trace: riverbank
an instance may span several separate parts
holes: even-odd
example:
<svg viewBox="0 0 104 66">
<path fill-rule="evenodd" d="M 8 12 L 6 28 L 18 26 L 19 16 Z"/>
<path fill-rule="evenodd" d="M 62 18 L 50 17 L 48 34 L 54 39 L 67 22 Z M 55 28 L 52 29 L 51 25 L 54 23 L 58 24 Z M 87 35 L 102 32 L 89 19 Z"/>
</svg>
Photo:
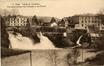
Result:
<svg viewBox="0 0 104 66">
<path fill-rule="evenodd" d="M 5 51 L 3 47 L 2 50 L 4 50 L 3 52 L 7 54 L 8 56 L 3 57 L 1 58 L 2 62 L 2 64 L 0 65 L 5 66 L 9 66 L 7 65 L 12 66 L 32 66 L 30 65 L 35 66 L 47 66 L 45 65 L 50 66 L 57 66 L 55 65 L 62 66 L 69 66 L 70 63 L 71 65 L 72 66 L 77 65 L 78 66 L 82 66 L 80 65 L 87 66 L 99 66 L 104 64 L 98 64 L 94 63 L 95 61 L 94 62 L 87 61 L 87 59 L 91 59 L 90 60 L 94 58 L 97 58 L 95 57 L 102 53 L 98 52 L 97 53 L 95 52 L 89 51 L 92 49 L 83 49 L 83 52 L 82 49 L 76 49 L 80 52 L 76 53 L 80 55 L 73 54 L 73 49 L 59 49 L 55 50 L 57 49 L 49 50 L 31 50 L 25 51 L 21 50 L 5 49 Z M 77 62 L 75 65 L 73 62 L 74 58 L 73 60 L 73 56 L 75 59 L 75 56 L 77 56 L 79 57 L 76 57 L 77 61 Z M 99 60 L 100 58 L 97 60 L 95 60 L 98 61 L 102 62 L 103 61 Z M 103 55 L 99 56 L 102 57 L 102 60 L 104 56 Z M 67 57 L 70 56 L 69 58 Z M 11 53 L 11 57 L 10 55 Z"/>
</svg>

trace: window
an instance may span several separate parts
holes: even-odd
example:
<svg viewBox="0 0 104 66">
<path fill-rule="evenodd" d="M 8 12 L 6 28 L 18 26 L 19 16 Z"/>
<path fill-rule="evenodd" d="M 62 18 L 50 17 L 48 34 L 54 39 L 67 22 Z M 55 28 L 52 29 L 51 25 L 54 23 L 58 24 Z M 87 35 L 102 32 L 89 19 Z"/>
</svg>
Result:
<svg viewBox="0 0 104 66">
<path fill-rule="evenodd" d="M 87 29 L 87 27 L 84 28 Z"/>
<path fill-rule="evenodd" d="M 83 23 L 82 26 L 83 28 Z"/>
<path fill-rule="evenodd" d="M 90 20 L 87 22 L 90 23 Z"/>
<path fill-rule="evenodd" d="M 91 22 L 94 23 L 94 21 Z"/>
<path fill-rule="evenodd" d="M 95 17 L 93 17 L 93 20 L 95 20 Z"/>
<path fill-rule="evenodd" d="M 83 21 L 82 22 L 83 24 Z"/>
<path fill-rule="evenodd" d="M 100 26 L 99 22 L 98 25 L 99 26 Z"/>
<path fill-rule="evenodd" d="M 19 22 L 19 19 L 16 20 Z"/>
<path fill-rule="evenodd" d="M 87 21 L 84 22 L 87 23 Z"/>
<path fill-rule="evenodd" d="M 97 23 L 96 20 L 95 23 Z"/>
<path fill-rule="evenodd" d="M 104 27 L 101 28 L 104 29 Z"/>
<path fill-rule="evenodd" d="M 83 17 L 83 20 L 85 20 L 85 17 Z"/>
</svg>

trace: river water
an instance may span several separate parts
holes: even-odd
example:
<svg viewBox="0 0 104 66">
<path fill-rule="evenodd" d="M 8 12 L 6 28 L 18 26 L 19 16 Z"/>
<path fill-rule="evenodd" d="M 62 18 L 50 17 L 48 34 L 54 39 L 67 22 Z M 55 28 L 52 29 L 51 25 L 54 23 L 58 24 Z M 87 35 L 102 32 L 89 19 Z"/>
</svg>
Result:
<svg viewBox="0 0 104 66">
<path fill-rule="evenodd" d="M 11 34 L 13 33 L 8 32 L 9 36 L 10 44 L 11 42 L 11 47 L 9 48 L 16 49 L 28 50 L 37 49 L 58 49 L 60 48 L 56 48 L 54 45 L 46 36 L 42 35 L 42 33 L 38 34 L 37 36 L 39 37 L 40 41 L 39 43 L 34 44 L 32 40 L 30 38 L 23 36 L 19 33 L 16 34 L 18 35 Z M 87 52 L 87 50 L 85 49 L 79 49 L 80 56 L 77 58 L 77 62 L 84 62 L 87 58 L 91 58 L 96 56 L 97 53 L 91 52 Z M 69 52 L 71 52 L 70 50 Z M 78 42 L 77 41 L 77 43 L 78 43 Z"/>
<path fill-rule="evenodd" d="M 38 38 L 40 39 L 40 42 L 35 44 L 33 43 L 32 39 L 29 38 L 21 35 L 20 33 L 16 33 L 17 35 L 12 34 L 14 33 L 8 32 L 9 36 L 10 44 L 10 48 L 15 49 L 21 49 L 25 50 L 38 49 L 56 49 L 56 48 L 53 44 L 47 37 L 42 34 L 43 33 L 38 34 Z"/>
</svg>

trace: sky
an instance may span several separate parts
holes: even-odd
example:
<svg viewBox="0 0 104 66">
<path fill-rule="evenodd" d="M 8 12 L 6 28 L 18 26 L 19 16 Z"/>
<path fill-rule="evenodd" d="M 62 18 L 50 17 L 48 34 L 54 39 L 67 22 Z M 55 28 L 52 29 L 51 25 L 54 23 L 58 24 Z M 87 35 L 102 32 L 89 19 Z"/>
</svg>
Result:
<svg viewBox="0 0 104 66">
<path fill-rule="evenodd" d="M 28 0 L 22 1 L 24 0 L 20 1 L 22 0 L 3 0 L 3 1 L 1 0 L 0 3 L 1 6 L 0 7 L 2 9 L 12 10 L 13 9 L 18 9 L 18 10 L 21 15 L 27 16 L 31 16 L 35 15 L 40 16 L 49 16 L 54 17 L 61 18 L 74 15 L 77 14 L 81 14 L 92 13 L 94 14 L 98 13 L 100 9 L 104 9 L 104 0 Z M 28 3 L 33 4 L 37 5 L 37 4 L 45 6 L 46 7 L 33 7 L 29 8 L 31 7 L 19 8 L 20 7 L 16 8 L 9 8 L 6 6 L 10 6 L 12 5 L 17 3 L 18 5 L 18 3 L 21 4 L 27 4 L 25 3 L 30 4 Z"/>
</svg>

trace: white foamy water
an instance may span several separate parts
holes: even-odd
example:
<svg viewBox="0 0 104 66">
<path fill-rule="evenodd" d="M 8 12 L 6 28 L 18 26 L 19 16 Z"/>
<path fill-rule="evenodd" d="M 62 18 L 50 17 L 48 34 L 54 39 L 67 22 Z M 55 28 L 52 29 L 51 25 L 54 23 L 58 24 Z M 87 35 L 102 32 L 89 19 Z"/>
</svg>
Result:
<svg viewBox="0 0 104 66">
<path fill-rule="evenodd" d="M 22 36 L 20 33 L 17 33 L 17 35 L 11 34 L 13 33 L 8 33 L 9 35 L 9 39 L 11 44 L 11 48 L 14 49 L 22 49 L 26 50 L 31 49 L 56 49 L 52 42 L 45 36 L 42 35 L 42 33 L 38 34 L 38 36 L 40 39 L 40 43 L 34 44 L 32 40 L 30 38 Z"/>
</svg>

